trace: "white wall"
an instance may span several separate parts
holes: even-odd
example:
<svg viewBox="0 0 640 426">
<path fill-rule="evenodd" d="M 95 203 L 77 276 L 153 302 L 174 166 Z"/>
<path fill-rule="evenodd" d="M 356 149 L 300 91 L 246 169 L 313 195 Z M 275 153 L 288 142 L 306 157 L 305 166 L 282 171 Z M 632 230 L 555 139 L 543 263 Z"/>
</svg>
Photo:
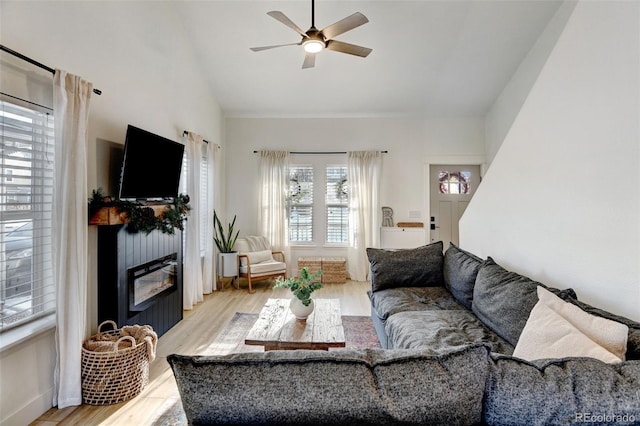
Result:
<svg viewBox="0 0 640 426">
<path fill-rule="evenodd" d="M 188 39 L 170 2 L 64 2 L 60 1 L 16 2 L 3 0 L 0 4 L 0 33 L 3 44 L 52 67 L 57 67 L 81 76 L 103 91 L 102 96 L 94 96 L 92 100 L 89 130 L 89 191 L 100 186 L 113 190 L 109 185 L 108 149 L 110 144 L 123 144 L 127 125 L 132 124 L 178 141 L 184 129 L 200 133 L 208 140 L 222 143 L 223 127 L 221 110 L 199 69 Z M 0 354 L 1 380 L 0 423 L 5 424 L 27 424 L 51 406 L 52 368 L 55 357 L 53 333 L 46 333 Z M 97 320 L 96 297 L 96 233 L 93 227 L 90 231 L 90 262 L 91 274 L 88 280 L 89 309 L 87 314 L 91 328 L 95 330 Z"/>
<path fill-rule="evenodd" d="M 237 224 L 243 236 L 257 233 L 257 210 L 258 156 L 252 151 L 265 149 L 301 151 L 389 150 L 383 156 L 381 197 L 381 205 L 394 208 L 394 221 L 422 221 L 428 223 L 426 208 L 429 190 L 425 187 L 424 165 L 431 157 L 484 155 L 484 124 L 482 118 L 377 118 L 227 118 L 225 127 L 227 143 L 226 147 L 227 217 L 237 216 Z M 339 250 L 316 247 L 292 251 L 292 258 L 296 259 L 298 255 L 341 255 Z M 418 218 L 409 218 L 409 210 L 421 211 L 422 216 Z"/>
<path fill-rule="evenodd" d="M 492 256 L 499 264 L 550 285 L 562 288 L 573 287 L 581 300 L 613 312 L 640 320 L 640 139 L 639 119 L 640 115 L 640 2 L 590 2 L 578 3 L 519 113 L 461 222 L 461 243 L 463 247 L 482 256 Z"/>
<path fill-rule="evenodd" d="M 576 4 L 576 1 L 565 1 L 558 10 L 516 71 L 497 99 L 486 117 L 486 151 L 487 167 L 492 162 L 510 128 L 518 114 L 549 55 L 554 47 Z"/>
</svg>

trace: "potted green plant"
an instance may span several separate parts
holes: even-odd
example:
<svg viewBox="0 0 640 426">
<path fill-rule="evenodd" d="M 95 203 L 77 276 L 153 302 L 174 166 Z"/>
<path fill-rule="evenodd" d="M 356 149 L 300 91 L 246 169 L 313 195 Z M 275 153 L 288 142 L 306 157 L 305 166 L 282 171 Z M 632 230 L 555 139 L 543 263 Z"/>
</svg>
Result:
<svg viewBox="0 0 640 426">
<path fill-rule="evenodd" d="M 298 277 L 292 277 L 284 279 L 282 277 L 278 277 L 273 289 L 285 288 L 289 289 L 293 294 L 290 304 L 290 309 L 297 319 L 305 319 L 313 312 L 314 304 L 310 294 L 323 287 L 319 279 L 322 274 L 322 270 L 318 270 L 315 274 L 310 274 L 308 267 L 302 267 Z"/>
<path fill-rule="evenodd" d="M 215 229 L 214 241 L 219 251 L 218 256 L 218 275 L 222 277 L 236 277 L 238 273 L 238 254 L 233 249 L 234 246 L 239 234 L 239 230 L 234 230 L 236 219 L 235 214 L 231 223 L 228 224 L 226 233 L 217 214 L 214 209 L 214 231 Z"/>
</svg>

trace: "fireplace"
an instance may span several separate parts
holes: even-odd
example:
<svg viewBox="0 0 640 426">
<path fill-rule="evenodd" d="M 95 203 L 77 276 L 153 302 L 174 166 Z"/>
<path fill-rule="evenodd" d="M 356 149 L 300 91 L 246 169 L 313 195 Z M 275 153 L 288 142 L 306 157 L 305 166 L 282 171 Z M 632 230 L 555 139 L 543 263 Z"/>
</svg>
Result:
<svg viewBox="0 0 640 426">
<path fill-rule="evenodd" d="M 98 323 L 107 320 L 114 320 L 120 328 L 125 325 L 142 324 L 151 325 L 158 335 L 162 335 L 182 319 L 182 239 L 180 230 L 171 236 L 156 230 L 147 235 L 141 232 L 130 233 L 124 225 L 104 225 L 98 227 Z"/>
<path fill-rule="evenodd" d="M 177 253 L 173 253 L 168 255 L 129 269 L 128 272 L 129 304 L 129 310 L 133 312 L 138 312 L 143 311 L 156 302 L 162 297 L 177 289 Z"/>
</svg>

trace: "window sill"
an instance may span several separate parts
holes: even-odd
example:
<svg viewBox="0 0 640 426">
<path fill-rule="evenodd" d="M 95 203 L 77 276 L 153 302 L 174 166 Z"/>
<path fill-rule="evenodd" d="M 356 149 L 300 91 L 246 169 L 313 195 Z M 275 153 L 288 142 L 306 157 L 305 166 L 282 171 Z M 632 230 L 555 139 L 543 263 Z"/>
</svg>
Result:
<svg viewBox="0 0 640 426">
<path fill-rule="evenodd" d="M 320 244 L 312 243 L 304 244 L 300 243 L 292 244 L 290 243 L 289 247 L 292 248 L 317 248 L 319 247 L 331 249 L 347 249 L 349 245 L 345 244 L 340 244 L 324 243 Z"/>
<path fill-rule="evenodd" d="M 41 334 L 49 331 L 55 328 L 55 314 L 53 313 L 37 320 L 24 324 L 13 329 L 8 330 L 0 334 L 0 353 L 21 344 L 22 343 Z"/>
</svg>

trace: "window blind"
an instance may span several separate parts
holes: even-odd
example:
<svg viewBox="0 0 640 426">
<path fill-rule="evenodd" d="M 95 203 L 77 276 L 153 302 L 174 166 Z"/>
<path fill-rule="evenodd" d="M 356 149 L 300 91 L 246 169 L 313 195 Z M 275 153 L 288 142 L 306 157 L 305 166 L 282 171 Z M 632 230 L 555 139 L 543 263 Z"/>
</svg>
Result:
<svg viewBox="0 0 640 426">
<path fill-rule="evenodd" d="M 0 133 L 2 145 L 0 155 L 0 332 L 53 312 L 55 308 L 55 289 L 53 281 L 51 227 L 53 192 L 54 143 L 53 116 L 45 113 L 0 100 Z"/>
<path fill-rule="evenodd" d="M 201 208 L 200 225 L 200 238 L 201 256 L 205 255 L 207 244 L 207 235 L 206 230 L 211 220 L 212 223 L 213 218 L 208 215 L 207 209 L 209 196 L 213 196 L 213 194 L 209 195 L 208 180 L 208 160 L 206 154 L 206 144 L 202 144 L 203 153 L 202 154 L 200 166 L 200 193 L 198 194 Z"/>
<path fill-rule="evenodd" d="M 327 212 L 326 217 L 326 242 L 333 244 L 344 244 L 348 242 L 348 204 L 347 181 L 346 177 L 347 173 L 346 166 L 326 166 L 326 208 Z"/>
<path fill-rule="evenodd" d="M 308 243 L 313 242 L 313 166 L 290 166 L 289 208 L 289 241 L 295 242 Z"/>
<path fill-rule="evenodd" d="M 208 162 L 206 154 L 206 146 L 202 143 L 202 154 L 200 159 L 199 194 L 195 194 L 187 188 L 187 174 L 189 170 L 188 163 L 189 165 L 186 148 L 183 159 L 179 189 L 180 193 L 189 195 L 194 201 L 197 196 L 200 207 L 200 237 L 200 244 L 201 250 L 200 255 L 205 256 L 207 235 L 205 231 L 209 225 L 209 221 L 213 222 L 213 219 L 206 210 L 208 205 L 208 198 L 214 194 L 209 195 L 208 180 Z M 183 236 L 183 250 L 186 250 L 186 232 Z"/>
</svg>

